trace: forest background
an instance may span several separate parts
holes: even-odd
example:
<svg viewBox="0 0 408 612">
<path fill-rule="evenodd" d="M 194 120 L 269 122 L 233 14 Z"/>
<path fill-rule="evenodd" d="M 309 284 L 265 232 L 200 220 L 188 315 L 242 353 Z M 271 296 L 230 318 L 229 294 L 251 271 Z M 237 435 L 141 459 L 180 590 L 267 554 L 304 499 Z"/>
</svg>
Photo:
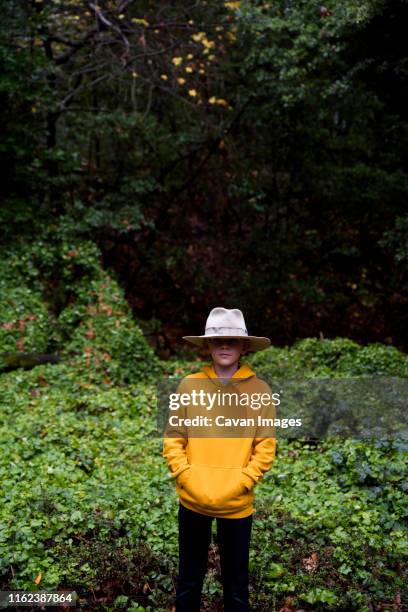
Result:
<svg viewBox="0 0 408 612">
<path fill-rule="evenodd" d="M 251 360 L 261 374 L 310 377 L 385 376 L 407 378 L 408 148 L 408 63 L 404 40 L 408 6 L 404 0 L 347 0 L 320 4 L 310 0 L 157 2 L 146 0 L 6 0 L 0 24 L 0 159 L 2 171 L 0 220 L 1 470 L 3 481 L 0 540 L 0 576 L 4 588 L 76 588 L 88 609 L 170 610 L 176 565 L 175 498 L 154 434 L 154 384 L 160 376 L 181 376 L 198 367 L 201 359 L 179 341 L 183 334 L 199 333 L 213 305 L 242 308 L 253 335 L 269 335 L 274 347 Z M 281 441 L 276 465 L 260 488 L 252 565 L 252 600 L 257 610 L 306 609 L 402 610 L 406 596 L 406 443 L 401 439 L 371 441 Z M 218 560 L 214 548 L 203 606 L 219 610 Z"/>
</svg>

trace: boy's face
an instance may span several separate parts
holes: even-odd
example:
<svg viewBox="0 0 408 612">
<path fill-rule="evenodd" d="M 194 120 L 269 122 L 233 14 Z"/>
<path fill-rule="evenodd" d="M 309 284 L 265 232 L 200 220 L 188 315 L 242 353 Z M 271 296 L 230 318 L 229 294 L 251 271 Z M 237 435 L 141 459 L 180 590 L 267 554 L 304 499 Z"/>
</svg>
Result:
<svg viewBox="0 0 408 612">
<path fill-rule="evenodd" d="M 218 365 L 226 367 L 230 366 L 239 361 L 240 356 L 247 352 L 247 343 L 245 340 L 229 338 L 222 339 L 221 337 L 207 340 L 208 349 L 214 362 Z"/>
</svg>

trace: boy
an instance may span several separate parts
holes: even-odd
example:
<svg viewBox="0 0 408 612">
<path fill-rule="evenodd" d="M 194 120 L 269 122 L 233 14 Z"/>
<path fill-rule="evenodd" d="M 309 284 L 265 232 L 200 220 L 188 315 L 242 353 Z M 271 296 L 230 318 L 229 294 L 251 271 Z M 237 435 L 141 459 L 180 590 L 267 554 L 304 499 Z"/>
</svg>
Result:
<svg viewBox="0 0 408 612">
<path fill-rule="evenodd" d="M 179 496 L 179 572 L 176 591 L 176 612 L 199 612 L 202 587 L 206 571 L 213 518 L 217 519 L 217 540 L 219 548 L 225 612 L 247 612 L 249 608 L 248 567 L 254 496 L 253 488 L 271 466 L 275 457 L 276 441 L 273 429 L 258 428 L 258 415 L 265 415 L 265 406 L 260 410 L 260 396 L 265 399 L 269 417 L 276 415 L 269 386 L 258 378 L 249 366 L 240 364 L 240 357 L 250 351 L 262 350 L 271 345 L 268 338 L 249 336 L 241 310 L 216 307 L 209 313 L 204 336 L 185 336 L 184 339 L 198 346 L 206 346 L 212 358 L 212 366 L 204 366 L 201 372 L 186 377 L 179 385 L 178 393 L 192 399 L 171 421 L 178 423 L 163 441 L 163 455 L 176 482 L 176 490 Z M 186 420 L 185 415 L 206 417 L 204 427 L 191 427 L 192 419 Z M 199 397 L 206 398 L 206 404 L 193 411 Z M 239 421 L 239 425 L 227 428 L 223 424 Z M 214 421 L 221 425 L 215 429 Z M 238 419 L 226 418 L 232 416 L 243 418 Z"/>
</svg>

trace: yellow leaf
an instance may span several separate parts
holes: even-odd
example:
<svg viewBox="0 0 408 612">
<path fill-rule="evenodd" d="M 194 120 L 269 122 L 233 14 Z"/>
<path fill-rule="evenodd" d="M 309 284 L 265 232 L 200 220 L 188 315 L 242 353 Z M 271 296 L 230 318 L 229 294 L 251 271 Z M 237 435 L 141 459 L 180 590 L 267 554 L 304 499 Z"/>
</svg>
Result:
<svg viewBox="0 0 408 612">
<path fill-rule="evenodd" d="M 187 59 L 191 60 L 191 58 L 192 60 L 194 56 L 193 55 L 193 54 L 188 54 L 187 57 Z"/>
<path fill-rule="evenodd" d="M 209 99 L 209 103 L 223 106 L 228 106 L 228 102 L 224 99 L 217 98 L 214 96 Z"/>
<path fill-rule="evenodd" d="M 189 66 L 188 65 L 185 69 L 186 72 L 191 73 L 193 72 L 193 69 Z"/>
<path fill-rule="evenodd" d="M 181 85 L 185 84 L 186 83 L 186 79 L 185 79 L 181 77 L 177 79 L 177 82 Z"/>
<path fill-rule="evenodd" d="M 166 74 L 162 74 L 161 77 L 161 79 L 166 81 L 167 79 L 168 81 L 168 76 Z"/>
<path fill-rule="evenodd" d="M 203 38 L 206 38 L 206 36 L 205 32 L 199 32 L 199 33 L 192 35 L 191 39 L 192 38 L 195 42 L 201 42 Z"/>
<path fill-rule="evenodd" d="M 117 17 L 121 20 L 125 18 L 125 15 L 123 14 L 121 14 Z"/>
<path fill-rule="evenodd" d="M 204 45 L 206 49 L 210 49 L 214 47 L 214 41 L 209 41 L 208 39 L 204 39 L 201 41 L 203 45 Z"/>
<path fill-rule="evenodd" d="M 192 97 L 196 97 L 197 95 L 197 91 L 194 89 L 190 89 L 188 92 L 188 94 Z"/>
<path fill-rule="evenodd" d="M 176 66 L 180 65 L 182 63 L 183 59 L 180 57 L 173 57 L 172 59 L 172 63 Z"/>
<path fill-rule="evenodd" d="M 229 1 L 231 2 L 226 2 L 224 3 L 225 7 L 232 9 L 239 9 L 241 4 L 241 1 Z"/>
<path fill-rule="evenodd" d="M 138 18 L 132 18 L 131 21 L 135 23 L 139 23 L 145 25 L 145 26 L 149 26 L 149 22 L 147 20 Z"/>
</svg>

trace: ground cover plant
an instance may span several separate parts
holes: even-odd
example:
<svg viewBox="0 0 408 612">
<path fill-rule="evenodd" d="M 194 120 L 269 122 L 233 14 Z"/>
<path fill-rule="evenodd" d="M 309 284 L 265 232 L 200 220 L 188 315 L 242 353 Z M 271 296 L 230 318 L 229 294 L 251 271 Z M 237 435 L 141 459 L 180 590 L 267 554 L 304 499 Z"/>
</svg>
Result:
<svg viewBox="0 0 408 612">
<path fill-rule="evenodd" d="M 83 609 L 151 611 L 172 609 L 177 561 L 176 494 L 161 454 L 161 440 L 156 434 L 156 383 L 159 376 L 182 376 L 199 368 L 199 363 L 175 359 L 161 363 L 148 346 L 113 275 L 101 269 L 98 252 L 86 244 L 41 246 L 50 256 L 37 261 L 27 246 L 27 257 L 33 262 L 27 275 L 24 258 L 10 259 L 2 271 L 1 328 L 2 342 L 8 353 L 24 348 L 43 353 L 54 351 L 61 355 L 59 363 L 41 363 L 19 368 L 3 362 L 0 377 L 0 496 L 0 579 L 2 589 L 76 589 Z M 349 440 L 279 440 L 276 462 L 258 489 L 251 556 L 251 599 L 254 610 L 402 610 L 407 598 L 407 443 L 403 439 Z M 381 344 L 361 346 L 346 339 L 325 340 L 310 338 L 285 348 L 272 348 L 247 359 L 261 375 L 315 376 L 338 377 L 373 375 L 407 377 L 407 355 Z M 222 610 L 217 548 L 211 545 L 209 571 L 205 582 L 203 606 L 208 610 Z M 64 256 L 67 260 L 69 293 L 64 299 L 51 291 L 55 268 Z"/>
</svg>

